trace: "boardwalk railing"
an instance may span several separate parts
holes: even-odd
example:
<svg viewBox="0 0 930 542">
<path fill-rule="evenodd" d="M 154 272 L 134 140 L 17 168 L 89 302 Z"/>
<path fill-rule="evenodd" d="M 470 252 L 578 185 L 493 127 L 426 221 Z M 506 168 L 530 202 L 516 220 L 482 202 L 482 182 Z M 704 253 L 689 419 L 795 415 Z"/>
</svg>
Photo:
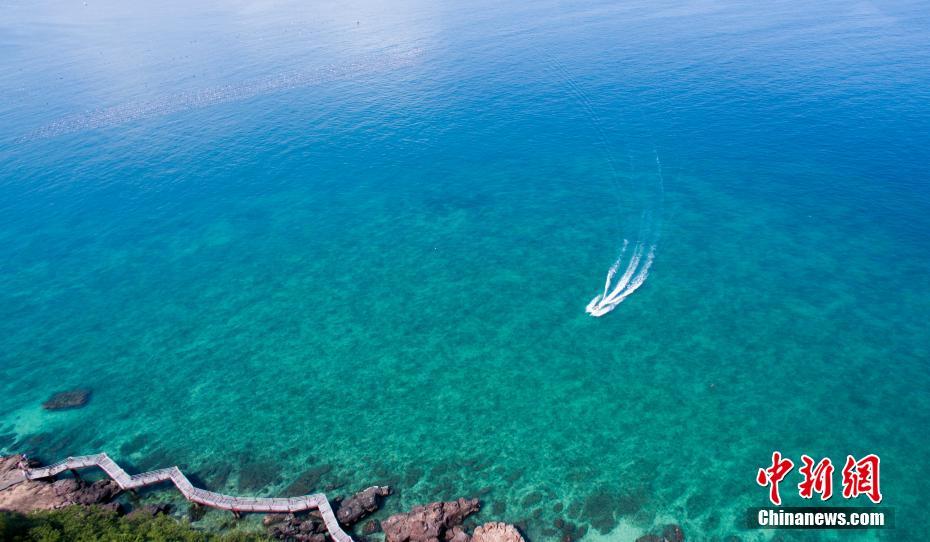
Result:
<svg viewBox="0 0 930 542">
<path fill-rule="evenodd" d="M 133 475 L 129 475 L 115 462 L 104 453 L 93 455 L 69 457 L 64 460 L 45 467 L 24 468 L 25 478 L 32 480 L 52 477 L 64 471 L 95 467 L 100 468 L 124 490 L 130 490 L 167 481 L 171 481 L 187 500 L 202 505 L 233 512 L 237 515 L 242 512 L 285 513 L 299 512 L 313 509 L 318 510 L 332 539 L 336 542 L 353 542 L 352 538 L 342 530 L 326 496 L 321 493 L 290 498 L 258 498 L 230 496 L 194 487 L 184 474 L 176 466 Z"/>
</svg>

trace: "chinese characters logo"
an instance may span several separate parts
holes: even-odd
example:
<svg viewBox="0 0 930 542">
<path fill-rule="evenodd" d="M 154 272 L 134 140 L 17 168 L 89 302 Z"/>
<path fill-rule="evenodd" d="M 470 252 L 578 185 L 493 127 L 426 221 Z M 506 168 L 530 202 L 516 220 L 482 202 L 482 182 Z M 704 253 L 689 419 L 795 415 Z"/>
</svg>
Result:
<svg viewBox="0 0 930 542">
<path fill-rule="evenodd" d="M 845 499 L 852 499 L 862 495 L 866 496 L 877 505 L 882 499 L 880 488 L 880 458 L 874 454 L 870 454 L 858 460 L 849 454 L 842 470 L 842 494 Z M 805 499 L 812 499 L 815 493 L 820 495 L 820 500 L 825 501 L 833 496 L 833 479 L 834 467 L 829 457 L 816 462 L 808 455 L 801 455 L 802 465 L 797 469 L 803 480 L 797 484 L 799 496 Z M 775 505 L 781 505 L 781 497 L 779 491 L 779 484 L 793 469 L 795 465 L 791 459 L 784 458 L 780 452 L 773 451 L 771 466 L 759 469 L 756 480 L 760 486 L 769 488 L 769 499 Z"/>
</svg>

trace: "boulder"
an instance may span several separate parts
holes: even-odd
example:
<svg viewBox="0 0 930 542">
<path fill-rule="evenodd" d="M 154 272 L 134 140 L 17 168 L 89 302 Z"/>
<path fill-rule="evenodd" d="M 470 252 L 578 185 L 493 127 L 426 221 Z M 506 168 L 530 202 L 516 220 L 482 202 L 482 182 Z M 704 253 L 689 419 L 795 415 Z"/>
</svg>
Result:
<svg viewBox="0 0 930 542">
<path fill-rule="evenodd" d="M 121 493 L 119 485 L 113 480 L 107 479 L 98 481 L 88 484 L 85 482 L 79 482 L 79 487 L 73 491 L 68 497 L 72 504 L 87 505 L 107 503 Z"/>
<path fill-rule="evenodd" d="M 461 525 L 467 516 L 478 511 L 480 507 L 479 501 L 475 499 L 468 500 L 461 498 L 456 501 L 438 502 L 413 508 L 409 513 L 393 515 L 380 523 L 385 535 L 386 542 L 439 542 L 447 540 L 447 532 L 453 537 L 459 534 L 451 528 Z"/>
<path fill-rule="evenodd" d="M 76 389 L 68 391 L 56 393 L 43 403 L 43 408 L 47 410 L 62 410 L 82 407 L 89 401 L 91 393 L 88 389 Z"/>
<path fill-rule="evenodd" d="M 55 481 L 45 480 L 28 480 L 23 475 L 22 467 L 27 464 L 31 467 L 39 466 L 33 461 L 28 460 L 22 455 L 0 457 L 0 509 L 25 513 L 40 510 L 54 509 L 76 504 L 81 505 L 98 505 L 108 503 L 122 491 L 114 481 L 108 479 L 91 483 L 73 478 L 67 478 Z"/>
<path fill-rule="evenodd" d="M 519 531 L 514 526 L 499 522 L 487 523 L 476 528 L 472 537 L 472 542 L 525 542 Z"/>
<path fill-rule="evenodd" d="M 391 494 L 391 489 L 386 486 L 373 486 L 359 492 L 340 503 L 335 513 L 340 524 L 349 528 L 366 516 L 378 510 L 381 504 L 381 499 Z"/>
<path fill-rule="evenodd" d="M 267 527 L 281 523 L 288 520 L 288 516 L 284 514 L 266 514 L 262 520 L 263 525 Z"/>
<path fill-rule="evenodd" d="M 325 542 L 327 537 L 325 526 L 320 518 L 312 515 L 298 517 L 292 514 L 288 514 L 281 521 L 277 521 L 277 516 L 269 529 L 269 533 L 274 539 L 296 542 Z"/>
</svg>

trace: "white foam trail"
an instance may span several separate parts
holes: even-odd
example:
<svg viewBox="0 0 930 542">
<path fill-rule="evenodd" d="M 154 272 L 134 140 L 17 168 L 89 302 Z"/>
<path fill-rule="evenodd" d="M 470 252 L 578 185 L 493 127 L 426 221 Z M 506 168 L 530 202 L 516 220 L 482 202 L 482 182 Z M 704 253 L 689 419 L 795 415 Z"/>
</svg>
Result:
<svg viewBox="0 0 930 542">
<path fill-rule="evenodd" d="M 264 78 L 174 95 L 123 104 L 68 116 L 41 127 L 21 137 L 18 141 L 23 142 L 60 136 L 66 134 L 107 127 L 137 120 L 247 99 L 274 92 L 327 82 L 354 74 L 388 70 L 410 65 L 421 52 L 420 48 L 402 53 L 368 57 L 346 64 L 324 66 L 314 70 L 284 73 Z"/>
<path fill-rule="evenodd" d="M 652 211 L 646 210 L 641 220 L 640 239 L 648 240 L 637 244 L 623 274 L 611 291 L 611 285 L 623 261 L 628 244 L 626 238 L 617 259 L 608 271 L 603 292 L 594 297 L 586 306 L 586 312 L 593 316 L 598 317 L 610 312 L 626 298 L 642 286 L 648 277 L 649 271 L 653 261 L 661 227 L 661 213 L 657 224 L 652 218 Z M 620 180 L 626 177 L 631 189 L 635 189 L 633 182 L 635 169 L 632 150 L 629 154 L 630 164 L 630 175 L 622 175 L 614 157 L 613 150 L 595 107 L 583 88 L 576 83 L 566 68 L 557 58 L 549 56 L 549 61 L 553 68 L 564 78 L 570 93 L 574 95 L 586 113 L 595 133 L 594 143 L 601 145 L 612 174 L 610 178 L 618 192 L 622 193 Z M 658 209 L 660 214 L 665 191 L 662 167 L 657 150 L 653 147 L 658 173 L 659 204 Z M 622 214 L 624 210 L 618 197 L 618 205 Z M 648 254 L 644 255 L 648 245 Z"/>
<path fill-rule="evenodd" d="M 643 260 L 643 254 L 645 250 L 645 245 L 640 243 L 635 250 L 623 275 L 609 295 L 605 293 L 610 289 L 611 281 L 622 260 L 622 254 L 608 272 L 607 282 L 604 294 L 600 294 L 590 301 L 585 311 L 595 317 L 599 317 L 610 312 L 625 299 L 643 285 L 648 277 L 649 271 L 654 259 L 656 245 L 650 246 L 648 253 Z"/>
<path fill-rule="evenodd" d="M 648 276 L 650 268 L 654 259 L 655 250 L 656 246 L 652 246 L 645 262 L 636 276 L 629 284 L 622 294 L 614 299 L 613 306 L 618 305 L 627 297 L 633 293 L 644 284 Z"/>
<path fill-rule="evenodd" d="M 618 269 L 623 256 L 628 246 L 628 241 L 625 239 L 619 256 L 617 260 L 610 269 L 607 275 L 606 279 L 603 293 L 601 297 L 606 299 L 610 285 Z"/>
<path fill-rule="evenodd" d="M 638 244 L 624 274 L 618 282 L 613 291 L 607 296 L 603 297 L 603 303 L 606 304 L 611 303 L 611 301 L 625 289 L 633 276 L 640 262 L 644 248 L 642 244 Z"/>
</svg>

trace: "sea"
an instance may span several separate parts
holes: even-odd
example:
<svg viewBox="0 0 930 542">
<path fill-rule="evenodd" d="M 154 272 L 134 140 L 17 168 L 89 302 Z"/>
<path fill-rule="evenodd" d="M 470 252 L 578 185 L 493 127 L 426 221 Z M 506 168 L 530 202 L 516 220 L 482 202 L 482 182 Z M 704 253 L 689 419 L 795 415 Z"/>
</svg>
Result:
<svg viewBox="0 0 930 542">
<path fill-rule="evenodd" d="M 530 541 L 630 542 L 675 523 L 693 541 L 919 540 L 930 528 L 930 17 L 924 1 L 565 0 L 440 2 L 419 0 L 128 2 L 109 0 L 5 0 L 0 10 L 0 453 L 28 453 L 47 462 L 104 451 L 131 472 L 178 465 L 203 488 L 239 495 L 290 496 L 322 491 L 334 498 L 377 483 L 395 488 L 376 519 L 437 500 L 480 497 L 483 510 L 472 520 L 516 523 Z M 796 464 L 779 486 L 785 505 L 875 506 L 868 497 L 843 498 L 841 472 L 848 457 L 879 456 L 882 505 L 895 511 L 893 530 L 751 530 L 746 510 L 772 504 L 756 476 L 776 450 Z M 825 503 L 799 497 L 801 455 L 834 462 L 834 497 Z M 41 404 L 58 391 L 91 390 L 83 408 L 49 412 Z M 260 528 L 257 517 L 235 522 L 227 512 L 211 511 L 192 524 L 199 528 Z M 175 502 L 179 519 L 188 513 L 175 492 L 161 487 L 140 498 Z"/>
</svg>

